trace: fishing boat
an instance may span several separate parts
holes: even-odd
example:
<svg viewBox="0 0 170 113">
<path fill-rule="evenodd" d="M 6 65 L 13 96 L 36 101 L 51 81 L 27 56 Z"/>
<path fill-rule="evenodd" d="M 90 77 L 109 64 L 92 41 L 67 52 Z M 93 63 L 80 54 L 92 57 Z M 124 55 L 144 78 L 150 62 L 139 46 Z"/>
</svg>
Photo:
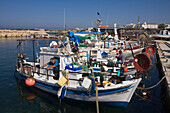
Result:
<svg viewBox="0 0 170 113">
<path fill-rule="evenodd" d="M 88 60 L 90 56 L 91 58 L 91 54 L 95 53 L 97 55 L 92 55 L 92 56 L 96 56 L 100 58 L 103 57 L 102 53 L 103 54 L 104 54 L 105 59 L 106 57 L 108 58 L 115 57 L 118 53 L 119 50 L 122 50 L 126 55 L 127 56 L 132 56 L 132 50 L 134 54 L 141 52 L 143 49 L 143 48 L 138 42 L 132 41 L 127 43 L 125 40 L 118 40 L 118 38 L 117 29 L 115 28 L 114 27 L 115 35 L 114 37 L 105 35 L 106 36 L 102 36 L 106 38 L 102 39 L 100 38 L 102 37 L 96 36 L 100 34 L 101 35 L 105 33 L 101 32 L 82 32 L 85 34 L 93 34 L 97 35 L 92 38 L 87 36 L 85 38 L 87 39 L 81 38 L 80 38 L 72 32 L 68 32 L 69 36 L 70 42 L 73 45 L 78 44 L 76 45 L 79 49 L 79 52 L 84 52 L 86 54 L 85 56 L 87 60 Z"/>
<path fill-rule="evenodd" d="M 151 34 L 150 33 L 149 38 L 159 39 L 163 39 L 161 38 L 168 40 L 170 39 L 170 32 L 167 30 L 160 30 L 159 34 Z"/>
<path fill-rule="evenodd" d="M 99 63 L 99 66 L 95 65 L 96 67 L 93 66 L 94 71 L 100 71 L 100 66 L 101 62 L 107 64 L 109 59 L 110 60 L 115 64 L 117 64 L 121 63 L 116 61 L 118 60 L 114 57 L 118 55 L 118 51 L 120 50 L 123 51 L 126 57 L 126 63 L 128 70 L 128 71 L 132 72 L 131 74 L 135 74 L 136 70 L 134 66 L 133 67 L 132 59 L 128 59 L 134 55 L 132 54 L 137 54 L 141 52 L 142 52 L 143 49 L 137 42 L 131 41 L 130 44 L 123 40 L 115 40 L 117 36 L 117 33 L 116 34 L 114 37 L 109 38 L 109 40 L 106 40 L 107 38 L 104 40 L 96 39 L 98 40 L 91 41 L 91 39 L 85 39 L 83 43 L 81 42 L 82 40 L 72 32 L 69 32 L 69 37 L 71 41 L 71 43 L 77 44 L 78 49 L 79 47 L 79 52 L 77 53 L 79 56 L 79 63 L 82 64 L 88 63 L 91 58 L 93 62 Z M 121 67 L 121 65 L 116 65 L 111 69 L 106 67 L 105 69 L 108 70 L 113 70 L 113 72 L 116 72 L 115 75 Z M 97 34 L 96 32 L 92 32 L 91 34 Z M 114 29 L 116 33 L 117 32 L 117 29 L 116 28 Z M 131 70 L 133 69 L 134 71 Z M 127 73 L 129 74 L 131 73 Z"/>
<path fill-rule="evenodd" d="M 39 60 L 37 60 L 33 56 L 33 62 L 27 61 L 24 54 L 19 52 L 18 50 L 23 41 L 28 41 L 28 39 L 27 39 L 18 40 L 17 51 L 16 77 L 20 79 L 25 80 L 26 85 L 37 88 L 41 90 L 57 96 L 59 98 L 79 102 L 95 103 L 98 100 L 99 103 L 109 104 L 109 105 L 122 107 L 126 107 L 130 101 L 137 87 L 141 80 L 142 79 L 134 75 L 128 75 L 120 76 L 114 75 L 109 72 L 94 72 L 92 68 L 86 65 L 79 65 L 79 63 L 75 63 L 78 59 L 77 54 L 72 52 L 68 52 L 67 50 L 63 51 L 65 47 L 61 48 L 41 47 L 39 54 Z M 57 69 L 57 73 L 60 79 L 56 80 L 54 76 L 53 69 L 47 70 L 48 66 L 42 69 L 39 68 L 50 61 L 50 58 L 55 58 L 58 62 Z M 34 43 L 36 39 L 29 39 L 33 41 L 33 55 L 35 55 L 34 47 Z"/>
</svg>

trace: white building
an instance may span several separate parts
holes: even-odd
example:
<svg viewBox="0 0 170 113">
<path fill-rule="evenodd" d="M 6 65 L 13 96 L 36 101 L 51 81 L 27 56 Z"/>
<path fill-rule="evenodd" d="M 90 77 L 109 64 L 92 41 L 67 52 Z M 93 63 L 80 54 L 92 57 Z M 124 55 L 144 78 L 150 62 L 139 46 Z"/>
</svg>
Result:
<svg viewBox="0 0 170 113">
<path fill-rule="evenodd" d="M 124 27 L 127 28 L 133 28 L 131 29 L 136 28 L 143 29 L 141 28 L 148 29 L 158 29 L 159 24 L 149 23 L 143 22 L 145 23 L 133 24 L 134 23 L 128 24 Z M 169 26 L 165 28 L 170 29 L 170 24 L 165 24 Z"/>
<path fill-rule="evenodd" d="M 169 26 L 165 27 L 168 29 L 170 29 L 170 24 L 165 24 Z"/>
<path fill-rule="evenodd" d="M 127 24 L 126 23 L 125 28 L 135 28 L 135 25 L 137 24 L 129 23 L 131 24 Z"/>
<path fill-rule="evenodd" d="M 148 23 L 148 25 L 145 21 L 142 25 L 142 28 L 147 29 L 147 28 L 152 29 L 157 29 L 159 25 L 159 24 Z"/>
</svg>

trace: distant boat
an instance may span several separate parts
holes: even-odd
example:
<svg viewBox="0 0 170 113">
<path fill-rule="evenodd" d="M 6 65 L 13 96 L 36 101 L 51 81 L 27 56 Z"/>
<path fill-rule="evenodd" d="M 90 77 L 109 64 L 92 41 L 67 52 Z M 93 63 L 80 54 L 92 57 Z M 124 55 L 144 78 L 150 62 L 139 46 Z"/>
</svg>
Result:
<svg viewBox="0 0 170 113">
<path fill-rule="evenodd" d="M 170 32 L 167 30 L 160 30 L 159 34 L 153 34 L 149 35 L 149 37 L 157 39 L 159 38 L 170 39 Z"/>
</svg>

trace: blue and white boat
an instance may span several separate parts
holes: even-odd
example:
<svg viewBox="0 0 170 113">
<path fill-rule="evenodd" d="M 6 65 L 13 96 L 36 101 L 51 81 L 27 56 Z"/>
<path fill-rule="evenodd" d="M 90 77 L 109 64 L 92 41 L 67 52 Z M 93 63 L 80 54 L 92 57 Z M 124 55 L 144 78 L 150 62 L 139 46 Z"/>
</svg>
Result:
<svg viewBox="0 0 170 113">
<path fill-rule="evenodd" d="M 160 30 L 159 34 L 150 34 L 149 37 L 152 38 L 159 39 L 163 39 L 161 38 L 168 40 L 170 39 L 170 31 L 166 30 Z"/>
<path fill-rule="evenodd" d="M 64 48 L 58 48 L 42 47 L 40 48 L 39 57 L 39 61 L 29 62 L 25 59 L 24 54 L 18 52 L 16 71 L 17 71 L 16 76 L 20 79 L 24 79 L 26 82 L 30 77 L 34 82 L 31 87 L 35 87 L 41 90 L 55 95 L 59 98 L 66 99 L 72 101 L 80 102 L 95 103 L 96 101 L 96 87 L 98 87 L 98 99 L 99 103 L 109 104 L 110 105 L 122 107 L 126 107 L 130 101 L 137 87 L 141 80 L 141 78 L 134 77 L 136 76 L 134 75 L 126 75 L 122 77 L 119 77 L 123 80 L 119 80 L 117 76 L 112 75 L 111 73 L 105 72 L 94 72 L 89 69 L 92 69 L 86 66 L 78 65 L 74 65 L 75 60 L 76 62 L 77 55 L 72 52 L 64 51 L 66 52 L 60 52 L 64 50 L 62 49 Z M 39 68 L 50 61 L 50 58 L 55 58 L 58 62 L 58 68 L 57 72 L 59 76 L 59 80 L 54 79 L 55 74 L 54 76 L 53 70 L 47 70 L 46 67 L 42 69 Z M 19 48 L 19 45 L 23 42 L 20 39 L 17 48 Z M 101 88 L 98 83 L 103 84 Z M 98 73 L 101 76 L 97 76 Z"/>
</svg>

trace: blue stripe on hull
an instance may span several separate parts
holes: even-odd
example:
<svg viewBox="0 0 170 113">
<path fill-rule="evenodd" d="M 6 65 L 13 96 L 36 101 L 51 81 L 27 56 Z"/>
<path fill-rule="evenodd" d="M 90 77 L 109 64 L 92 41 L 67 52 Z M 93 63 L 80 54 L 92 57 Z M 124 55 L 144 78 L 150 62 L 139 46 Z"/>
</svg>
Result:
<svg viewBox="0 0 170 113">
<path fill-rule="evenodd" d="M 120 101 L 113 101 L 115 102 L 111 101 L 113 102 L 99 102 L 99 104 L 103 104 L 111 106 L 118 107 L 126 108 L 129 103 L 130 102 Z M 66 100 L 71 101 L 76 103 L 83 102 L 81 103 L 92 104 L 96 104 L 96 102 L 94 101 L 87 101 L 75 100 L 70 98 L 64 97 Z"/>
<path fill-rule="evenodd" d="M 58 86 L 54 86 L 41 82 L 42 81 L 37 81 L 36 79 L 35 85 L 37 85 L 51 90 L 59 90 L 60 86 L 56 87 Z M 20 77 L 19 78 L 19 79 L 23 78 L 25 80 L 29 77 L 24 76 L 26 75 L 21 74 L 18 72 L 17 72 Z"/>
<path fill-rule="evenodd" d="M 113 90 L 114 91 L 104 92 L 100 93 L 100 91 L 98 94 L 99 96 L 102 95 L 110 94 L 119 92 L 124 91 L 133 87 L 135 86 L 129 86 L 124 88 Z"/>
<path fill-rule="evenodd" d="M 131 85 L 123 88 L 114 89 L 110 90 L 100 91 L 98 93 L 99 96 L 104 95 L 115 93 L 127 90 L 133 87 L 135 87 Z M 72 90 L 68 89 L 67 92 L 67 93 L 71 94 L 82 95 L 87 95 L 87 96 L 90 94 L 87 94 L 87 91 L 80 91 Z M 94 91 L 94 94 L 91 96 L 95 96 L 96 95 Z"/>
<path fill-rule="evenodd" d="M 101 91 L 99 91 L 98 94 L 99 96 L 104 95 L 115 93 L 119 92 L 124 91 L 133 87 L 135 86 L 127 86 L 127 87 L 116 89 Z M 36 80 L 35 84 L 42 87 L 53 90 L 59 90 L 60 86 L 59 87 L 55 86 L 52 86 L 47 84 L 40 81 L 41 82 L 37 81 Z M 90 95 L 86 92 L 88 91 L 81 91 L 69 89 L 68 88 L 67 93 L 71 94 L 82 95 L 88 95 L 86 96 Z M 24 77 L 24 81 L 27 77 L 19 73 L 18 73 L 23 79 Z M 95 96 L 96 95 L 94 91 L 94 94 L 91 96 Z"/>
</svg>

